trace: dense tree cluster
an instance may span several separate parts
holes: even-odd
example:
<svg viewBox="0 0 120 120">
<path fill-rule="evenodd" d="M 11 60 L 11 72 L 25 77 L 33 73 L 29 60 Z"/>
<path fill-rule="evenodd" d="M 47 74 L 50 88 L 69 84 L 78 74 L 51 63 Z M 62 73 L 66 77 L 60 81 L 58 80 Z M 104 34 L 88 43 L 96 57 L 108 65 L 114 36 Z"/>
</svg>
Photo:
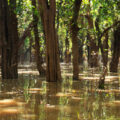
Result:
<svg viewBox="0 0 120 120">
<path fill-rule="evenodd" d="M 40 75 L 46 75 L 46 79 L 51 82 L 60 81 L 61 77 L 60 62 L 64 62 L 69 63 L 72 61 L 73 65 L 73 79 L 75 80 L 79 79 L 79 71 L 80 73 L 79 65 L 84 66 L 84 61 L 87 61 L 89 67 L 100 67 L 104 66 L 106 72 L 106 68 L 110 68 L 110 72 L 117 72 L 118 68 L 120 53 L 120 1 L 118 0 L 70 0 L 0 0 L 0 42 L 1 50 L 0 48 L 1 60 L 1 71 L 3 79 L 13 79 L 18 78 L 18 63 L 27 60 L 35 62 Z M 43 63 L 46 63 L 46 67 L 43 67 Z"/>
</svg>

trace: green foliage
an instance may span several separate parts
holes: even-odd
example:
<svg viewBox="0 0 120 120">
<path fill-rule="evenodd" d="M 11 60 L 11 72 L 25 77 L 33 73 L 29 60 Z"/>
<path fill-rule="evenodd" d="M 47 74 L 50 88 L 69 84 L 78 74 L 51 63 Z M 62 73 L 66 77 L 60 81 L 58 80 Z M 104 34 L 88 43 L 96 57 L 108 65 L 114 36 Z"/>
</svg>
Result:
<svg viewBox="0 0 120 120">
<path fill-rule="evenodd" d="M 18 29 L 20 34 L 22 34 L 25 29 L 26 27 L 27 29 L 27 27 L 31 21 L 32 19 L 32 9 L 31 0 L 17 0 L 17 8 L 16 8 L 18 20 Z"/>
<path fill-rule="evenodd" d="M 98 43 L 98 33 L 101 32 L 101 33 L 107 28 L 110 26 L 116 21 L 120 20 L 120 1 L 118 0 L 82 0 L 82 4 L 79 12 L 78 27 L 80 28 L 79 32 L 78 37 L 81 42 L 80 43 L 84 45 L 84 49 L 89 43 L 89 39 L 87 39 L 87 37 L 88 31 L 92 39 L 96 40 L 96 43 Z M 67 35 L 66 32 L 70 33 L 70 23 L 73 13 L 73 9 L 74 1 L 76 0 L 56 0 L 56 16 L 57 14 L 56 21 L 56 26 L 59 25 L 58 31 L 58 35 L 60 47 L 61 48 L 62 47 L 64 53 L 65 51 L 65 42 L 66 36 L 68 37 L 71 50 L 72 44 L 70 38 L 70 34 Z M 19 34 L 21 35 L 25 30 L 28 26 L 31 21 L 33 20 L 32 15 L 34 11 L 34 14 L 40 17 L 40 15 L 37 9 L 33 6 L 32 5 L 31 0 L 17 0 L 17 5 L 16 12 L 18 19 L 18 26 Z M 40 44 L 41 44 L 40 51 L 43 51 L 45 48 L 44 36 L 43 29 L 41 23 L 41 21 L 39 21 L 39 27 L 38 25 L 39 30 Z M 87 18 L 84 16 L 89 15 L 91 18 L 93 22 L 93 28 L 89 28 L 89 24 Z M 99 18 L 99 22 L 98 24 L 100 31 L 97 31 L 95 27 L 95 22 L 97 18 Z M 108 43 L 110 47 L 111 46 L 112 32 L 108 34 L 110 35 Z M 29 47 L 29 38 L 27 38 L 25 42 L 25 46 Z M 33 35 L 32 33 L 32 37 L 34 38 Z"/>
</svg>

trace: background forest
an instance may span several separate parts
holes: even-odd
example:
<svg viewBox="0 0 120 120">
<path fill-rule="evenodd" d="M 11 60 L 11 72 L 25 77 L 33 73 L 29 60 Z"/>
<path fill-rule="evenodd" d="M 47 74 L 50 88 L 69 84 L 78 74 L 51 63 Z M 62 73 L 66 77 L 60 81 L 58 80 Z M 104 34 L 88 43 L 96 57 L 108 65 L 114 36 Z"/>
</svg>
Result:
<svg viewBox="0 0 120 120">
<path fill-rule="evenodd" d="M 73 79 L 79 79 L 79 74 L 80 70 L 79 65 L 82 67 L 86 65 L 91 68 L 96 67 L 103 68 L 104 77 L 108 67 L 111 72 L 118 72 L 118 67 L 120 52 L 120 4 L 119 0 L 108 0 L 110 1 L 102 0 L 55 0 L 45 0 L 24 0 L 1 0 L 0 7 L 0 22 L 1 24 L 0 29 L 1 57 L 1 61 L 2 79 L 13 79 L 18 77 L 18 63 L 23 63 L 27 61 L 32 62 L 36 62 L 37 68 L 40 75 L 46 75 L 47 81 L 56 81 L 61 80 L 60 62 L 73 63 Z M 46 62 L 46 68 L 42 65 Z"/>
<path fill-rule="evenodd" d="M 1 71 L 0 78 L 0 120 L 120 120 L 120 69 L 120 0 L 0 0 L 0 67 Z"/>
</svg>

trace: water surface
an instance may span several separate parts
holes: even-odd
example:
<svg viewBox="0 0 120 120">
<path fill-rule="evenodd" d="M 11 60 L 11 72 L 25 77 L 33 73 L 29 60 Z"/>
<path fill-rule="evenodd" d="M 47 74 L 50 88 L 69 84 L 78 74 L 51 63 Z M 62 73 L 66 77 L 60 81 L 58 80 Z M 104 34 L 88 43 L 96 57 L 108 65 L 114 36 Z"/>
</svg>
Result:
<svg viewBox="0 0 120 120">
<path fill-rule="evenodd" d="M 44 77 L 39 77 L 37 71 L 28 69 L 20 69 L 19 72 L 19 79 L 17 80 L 0 80 L 0 120 L 120 120 L 120 91 L 119 74 L 110 74 L 110 72 L 106 78 L 105 86 L 105 90 L 99 90 L 97 89 L 98 83 L 98 79 L 100 74 L 92 70 L 84 71 L 80 73 L 80 80 L 78 81 L 73 81 L 72 79 L 71 68 L 67 66 L 66 68 L 65 66 L 62 72 L 63 80 L 62 82 L 54 83 L 50 83 L 46 82 Z"/>
</svg>

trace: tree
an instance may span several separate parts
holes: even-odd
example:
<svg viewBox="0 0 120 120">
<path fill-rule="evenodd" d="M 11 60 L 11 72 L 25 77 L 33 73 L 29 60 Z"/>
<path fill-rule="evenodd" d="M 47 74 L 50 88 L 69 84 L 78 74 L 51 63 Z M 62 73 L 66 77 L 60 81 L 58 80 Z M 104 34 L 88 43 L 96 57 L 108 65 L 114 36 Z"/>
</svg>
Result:
<svg viewBox="0 0 120 120">
<path fill-rule="evenodd" d="M 16 15 L 16 0 L 9 0 L 9 5 L 7 0 L 1 0 L 0 3 L 0 11 L 2 11 L 1 16 L 0 14 L 1 18 L 1 23 L 2 23 L 1 25 L 0 36 L 3 38 L 1 39 L 0 40 L 3 40 L 2 45 L 2 68 L 1 66 L 2 74 L 2 78 L 5 79 L 13 79 L 18 78 L 18 72 L 17 68 L 18 64 L 18 46 L 17 48 L 18 44 L 18 31 L 17 27 L 18 23 Z"/>
<path fill-rule="evenodd" d="M 114 33 L 114 44 L 113 48 L 114 46 L 113 51 L 112 59 L 110 65 L 110 71 L 113 72 L 117 72 L 118 68 L 119 59 L 120 55 L 120 23 L 115 30 Z"/>
<path fill-rule="evenodd" d="M 38 27 L 38 20 L 39 20 L 37 12 L 36 4 L 36 0 L 32 0 L 33 10 L 33 25 L 35 40 L 35 53 L 37 68 L 38 70 L 40 75 L 45 75 L 45 71 L 43 67 L 42 66 L 43 61 L 42 58 L 42 53 L 40 51 L 40 45 L 39 40 L 40 40 L 39 36 Z"/>
<path fill-rule="evenodd" d="M 85 16 L 86 20 L 87 18 L 88 23 L 88 27 L 87 38 L 89 42 L 88 49 L 88 62 L 91 68 L 92 67 L 97 67 L 98 65 L 98 53 L 99 49 L 96 43 L 96 38 L 93 34 L 92 31 L 94 31 L 94 23 L 93 18 L 90 11 L 91 11 L 91 7 L 90 4 L 91 0 L 89 0 L 88 4 L 87 13 Z"/>
<path fill-rule="evenodd" d="M 75 0 L 74 3 L 73 14 L 71 22 L 71 29 L 70 27 L 71 31 L 70 29 L 72 41 L 72 48 L 73 62 L 73 79 L 78 80 L 79 72 L 79 60 L 78 62 L 79 54 L 79 50 L 78 39 L 78 35 L 77 37 L 79 29 L 77 21 L 78 19 L 79 14 L 80 6 L 82 2 L 82 0 Z"/>
<path fill-rule="evenodd" d="M 108 58 L 108 52 L 109 48 L 108 43 L 110 41 L 109 38 L 109 31 L 110 29 L 115 27 L 119 22 L 119 1 L 106 1 L 102 0 L 100 1 L 92 1 L 93 6 L 92 11 L 94 17 L 93 17 L 95 20 L 96 33 L 98 42 L 98 45 L 101 51 L 103 66 L 107 66 Z"/>
<path fill-rule="evenodd" d="M 55 28 L 55 24 L 56 8 L 56 1 L 54 0 L 48 0 L 50 1 L 46 0 L 47 1 L 43 0 L 38 0 L 39 5 L 39 9 L 41 13 L 41 17 L 43 26 L 44 34 L 45 34 L 46 50 L 46 60 L 47 64 L 46 71 L 46 77 L 47 81 L 51 82 L 55 82 L 61 79 L 60 65 L 59 62 L 59 55 L 58 44 L 57 33 Z"/>
</svg>

